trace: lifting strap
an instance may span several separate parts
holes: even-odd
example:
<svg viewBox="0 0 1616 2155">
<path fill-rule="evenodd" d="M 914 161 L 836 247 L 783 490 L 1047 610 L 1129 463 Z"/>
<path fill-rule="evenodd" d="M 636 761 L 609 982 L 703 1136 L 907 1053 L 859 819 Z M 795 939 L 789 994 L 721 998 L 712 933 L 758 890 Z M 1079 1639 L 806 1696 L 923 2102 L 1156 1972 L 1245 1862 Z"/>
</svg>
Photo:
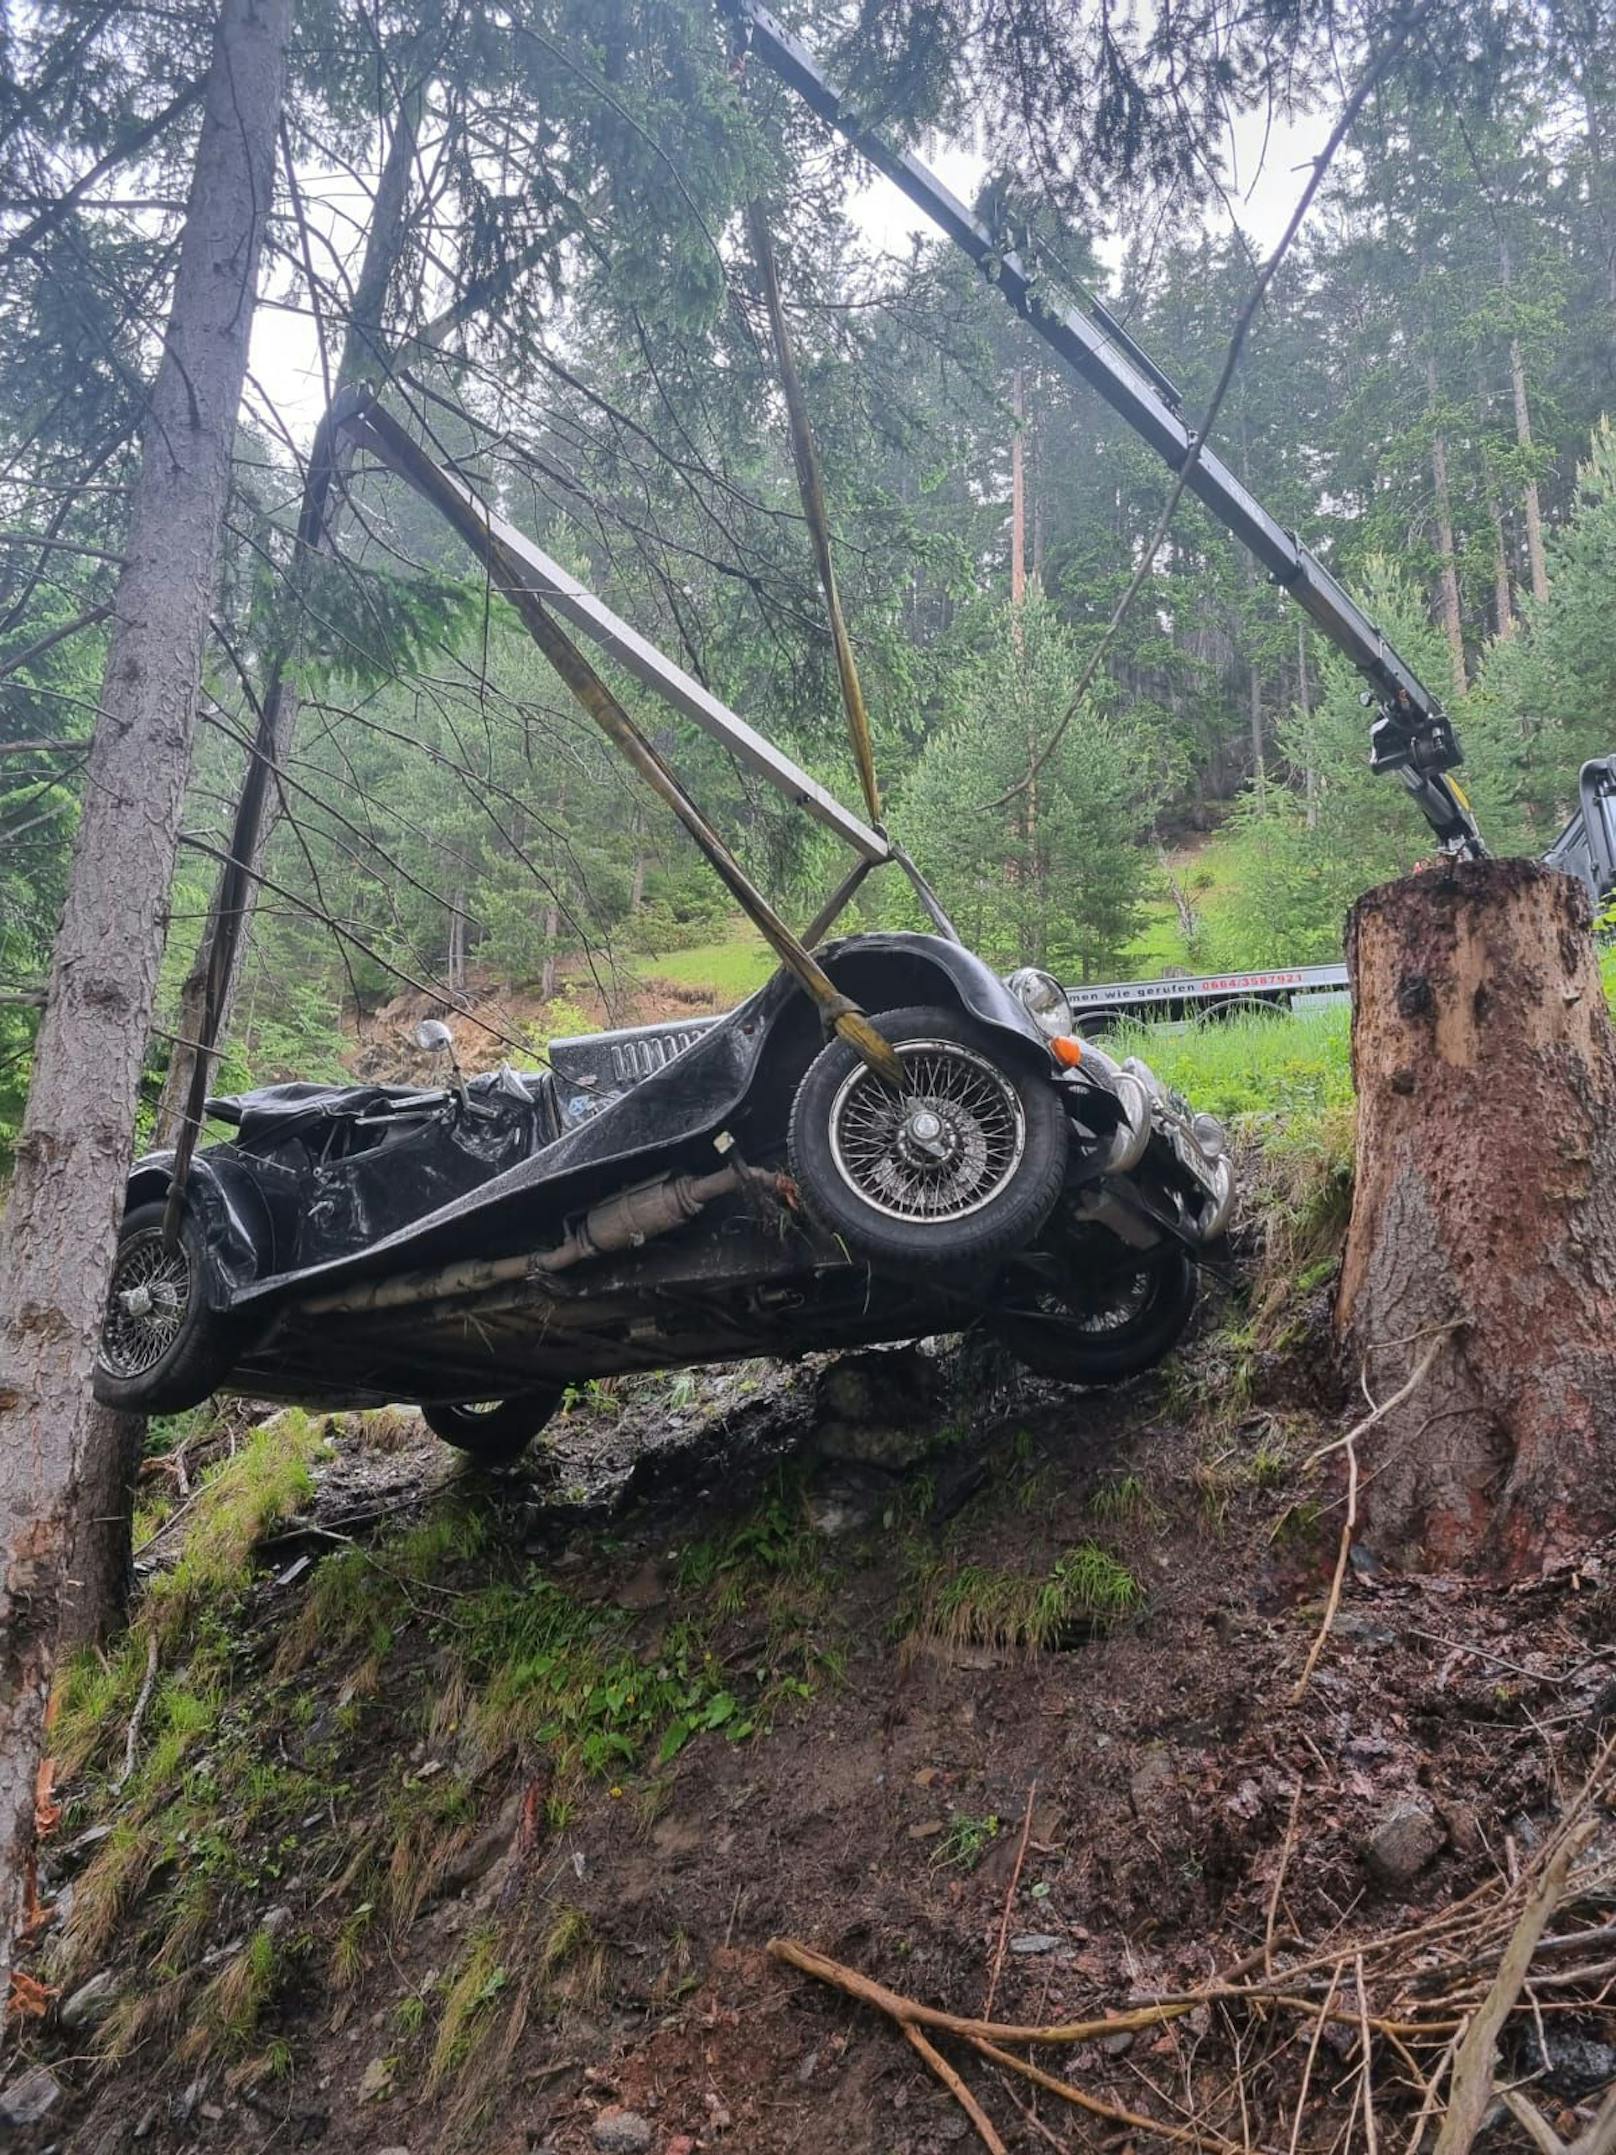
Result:
<svg viewBox="0 0 1616 2155">
<path fill-rule="evenodd" d="M 868 716 L 835 580 L 827 514 L 818 457 L 781 302 L 775 262 L 766 216 L 761 201 L 753 200 L 747 210 L 748 229 L 769 318 L 788 415 L 793 456 L 804 517 L 807 522 L 826 606 L 850 738 L 870 822 L 881 829 L 881 804 Z"/>
<path fill-rule="evenodd" d="M 650 738 L 644 734 L 575 644 L 560 627 L 530 583 L 520 558 L 504 545 L 481 504 L 468 496 L 379 405 L 372 401 L 347 422 L 354 435 L 369 446 L 454 528 L 483 564 L 493 585 L 514 607 L 537 645 L 573 696 L 659 798 L 673 810 L 711 866 L 773 950 L 818 1007 L 826 1023 L 888 1084 L 901 1091 L 905 1080 L 900 1059 L 859 1008 L 844 995 L 750 879 Z"/>
</svg>

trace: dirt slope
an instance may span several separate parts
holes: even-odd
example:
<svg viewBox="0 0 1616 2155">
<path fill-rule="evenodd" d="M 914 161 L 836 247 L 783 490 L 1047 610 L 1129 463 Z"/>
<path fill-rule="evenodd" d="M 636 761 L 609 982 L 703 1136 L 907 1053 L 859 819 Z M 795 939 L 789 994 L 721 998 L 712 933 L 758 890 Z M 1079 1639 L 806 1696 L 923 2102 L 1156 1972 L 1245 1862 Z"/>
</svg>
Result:
<svg viewBox="0 0 1616 2155">
<path fill-rule="evenodd" d="M 923 2001 L 976 2015 L 995 1976 L 998 2021 L 1099 2016 L 1263 1960 L 1297 1970 L 1291 2007 L 1202 2002 L 1178 2018 L 1040 2055 L 1091 2099 L 1211 2146 L 1366 2147 L 1365 2087 L 1385 2145 L 1404 2145 L 1422 2073 L 1486 1986 L 1540 1848 L 1592 1759 L 1616 1694 L 1616 1595 L 1609 1553 L 1501 1599 L 1458 1579 L 1349 1575 L 1339 1618 L 1304 1698 L 1291 1703 L 1336 1549 L 1335 1484 L 1301 1462 L 1340 1429 L 1315 1303 L 1288 1316 L 1289 1348 L 1257 1355 L 1238 1304 L 1164 1377 L 1110 1398 L 1031 1387 L 975 1352 L 645 1381 L 578 1401 L 531 1472 L 499 1483 L 470 1474 L 401 1414 L 197 1435 L 187 1472 L 219 1462 L 162 1538 L 138 1630 L 108 1668 L 75 1675 L 57 1724 L 61 1818 L 50 1834 L 29 1971 L 43 1988 L 0 2092 L 31 2085 L 49 2106 L 12 2144 L 98 2155 L 198 2147 L 628 2151 L 920 2155 L 977 2141 L 964 2112 L 884 2019 L 767 1957 L 771 1937 L 794 1936 Z M 1550 2127 L 1572 2138 L 1616 2068 L 1596 1952 L 1579 1947 L 1506 2031 L 1504 2060 Z M 1131 2136 L 953 2048 L 1007 2148 L 1124 2146 Z M 1611 1833 L 1602 1807 L 1556 1926 L 1574 1940 L 1610 1924 Z M 1354 1952 L 1369 1940 L 1365 1997 L 1404 1997 L 1362 2069 Z M 1375 1943 L 1480 1892 L 1422 1947 Z M 129 1727 L 148 1666 L 158 1668 L 120 1791 Z M 1531 2145 L 1493 2101 L 1488 2147 Z"/>
</svg>

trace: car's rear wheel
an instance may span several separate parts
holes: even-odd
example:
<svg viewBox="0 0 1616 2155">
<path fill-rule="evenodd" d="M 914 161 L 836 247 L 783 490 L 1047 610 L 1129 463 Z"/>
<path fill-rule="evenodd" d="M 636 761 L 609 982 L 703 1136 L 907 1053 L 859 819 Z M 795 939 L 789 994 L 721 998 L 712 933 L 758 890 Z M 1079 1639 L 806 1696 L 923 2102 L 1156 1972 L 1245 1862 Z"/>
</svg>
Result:
<svg viewBox="0 0 1616 2155">
<path fill-rule="evenodd" d="M 790 1165 L 810 1212 L 858 1256 L 883 1269 L 911 1274 L 945 1264 L 953 1271 L 994 1261 L 1030 1244 L 1050 1216 L 1062 1188 L 1069 1134 L 1065 1111 L 1049 1078 L 1030 1061 L 1012 1060 L 995 1034 L 958 1011 L 923 1006 L 874 1014 L 871 1023 L 894 1048 L 905 1073 L 904 1090 L 896 1093 L 844 1042 L 835 1040 L 814 1060 L 798 1089 L 790 1125 Z"/>
<path fill-rule="evenodd" d="M 564 1395 L 562 1387 L 548 1387 L 499 1400 L 470 1404 L 424 1403 L 420 1412 L 433 1434 L 485 1467 L 502 1467 L 514 1464 L 554 1414 Z"/>
<path fill-rule="evenodd" d="M 191 1213 L 182 1210 L 176 1242 L 169 1247 L 163 1238 L 164 1200 L 133 1207 L 122 1222 L 93 1379 L 94 1394 L 105 1405 L 144 1414 L 180 1412 L 202 1403 L 228 1375 L 234 1358 L 234 1336 L 229 1321 L 207 1307 L 205 1293 L 205 1249 L 200 1228 Z"/>
<path fill-rule="evenodd" d="M 1197 1286 L 1196 1267 L 1176 1244 L 1123 1269 L 1093 1277 L 1075 1274 L 1060 1285 L 1015 1294 L 992 1318 L 993 1329 L 1018 1359 L 1037 1374 L 1059 1381 L 1097 1387 L 1121 1382 L 1156 1365 L 1181 1338 L 1194 1311 Z"/>
</svg>

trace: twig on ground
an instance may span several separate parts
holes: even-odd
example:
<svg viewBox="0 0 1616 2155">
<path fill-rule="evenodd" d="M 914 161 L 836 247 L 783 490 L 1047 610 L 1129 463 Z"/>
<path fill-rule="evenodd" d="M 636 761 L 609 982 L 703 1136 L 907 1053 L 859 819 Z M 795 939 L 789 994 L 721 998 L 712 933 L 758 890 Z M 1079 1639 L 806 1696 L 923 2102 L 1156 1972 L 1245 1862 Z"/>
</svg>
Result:
<svg viewBox="0 0 1616 2155">
<path fill-rule="evenodd" d="M 1020 1839 L 1008 1887 L 983 2007 L 983 2019 L 991 2019 L 998 1981 L 1002 1972 L 1014 1902 L 1029 1841 L 1037 1783 L 1035 1778 L 1029 1787 Z"/>
<path fill-rule="evenodd" d="M 1357 1521 L 1358 1469 L 1355 1445 L 1350 1437 L 1346 1441 L 1348 1480 L 1347 1508 L 1341 1531 L 1334 1572 L 1321 1625 L 1309 1651 L 1301 1673 L 1290 1694 L 1290 1705 L 1298 1705 L 1305 1695 L 1312 1676 L 1330 1634 L 1338 1609 Z"/>
<path fill-rule="evenodd" d="M 1265 1977 L 1273 1977 L 1273 1955 L 1278 1907 L 1293 1848 L 1303 1787 L 1302 1779 L 1299 1774 L 1292 1799 L 1287 1827 L 1273 1886 L 1267 1905 L 1262 1960 Z"/>
<path fill-rule="evenodd" d="M 1213 2132 L 1170 2124 L 1098 2098 L 1002 2048 L 980 2034 L 966 2038 L 980 2054 L 1089 2114 L 1171 2142 L 1219 2151 L 1219 2155 L 1238 2155 L 1233 2143 Z"/>
<path fill-rule="evenodd" d="M 1368 2155 L 1378 2155 L 1378 2139 L 1373 2097 L 1373 2082 L 1371 2058 L 1371 2033 L 1368 2020 L 1366 1988 L 1362 1951 L 1355 1956 L 1355 1980 L 1359 2012 L 1360 2038 L 1360 2059 L 1366 2151 Z"/>
<path fill-rule="evenodd" d="M 904 2026 L 904 2033 L 910 2044 L 954 2097 L 971 2121 L 984 2145 L 990 2150 L 990 2155 L 1009 2155 L 1005 2145 L 958 2073 L 915 2026 L 911 2023 Z"/>
<path fill-rule="evenodd" d="M 1310 1469 L 1333 1451 L 1346 1447 L 1365 1434 L 1408 1398 L 1428 1373 L 1444 1340 L 1453 1333 L 1463 1328 L 1464 1320 L 1455 1320 L 1444 1325 L 1429 1337 L 1427 1351 L 1403 1385 L 1345 1434 L 1318 1447 L 1301 1462 L 1301 1472 Z"/>
<path fill-rule="evenodd" d="M 1571 2155 L 1612 2155 L 1616 2148 L 1616 2085 L 1607 2091 L 1600 2108 L 1587 2130 L 1572 2147 Z"/>
<path fill-rule="evenodd" d="M 1520 1993 L 1536 1946 L 1563 1896 L 1570 1865 L 1595 1830 L 1587 1821 L 1563 1831 L 1537 1887 L 1531 1892 L 1487 1996 L 1468 2028 L 1455 2057 L 1447 2112 L 1437 2139 L 1435 2155 L 1467 2155 L 1494 2094 L 1493 2072 L 1498 2037 Z"/>
<path fill-rule="evenodd" d="M 121 1770 L 112 1784 L 112 1793 L 120 1791 L 134 1773 L 140 1731 L 156 1683 L 159 1651 L 157 1635 L 154 1630 L 148 1635 L 146 1668 L 143 1681 L 136 1699 L 126 1736 L 125 1753 Z"/>
<path fill-rule="evenodd" d="M 1567 2155 L 1565 2144 L 1536 2107 L 1520 2089 L 1498 2089 L 1499 2096 L 1510 2113 L 1526 2132 L 1541 2155 Z"/>
<path fill-rule="evenodd" d="M 1341 1964 L 1338 1960 L 1332 1974 L 1329 1988 L 1316 2016 L 1306 2058 L 1289 2144 L 1289 2155 L 1296 2155 L 1302 2123 L 1305 2114 L 1312 2073 L 1320 2041 L 1339 1982 Z"/>
</svg>

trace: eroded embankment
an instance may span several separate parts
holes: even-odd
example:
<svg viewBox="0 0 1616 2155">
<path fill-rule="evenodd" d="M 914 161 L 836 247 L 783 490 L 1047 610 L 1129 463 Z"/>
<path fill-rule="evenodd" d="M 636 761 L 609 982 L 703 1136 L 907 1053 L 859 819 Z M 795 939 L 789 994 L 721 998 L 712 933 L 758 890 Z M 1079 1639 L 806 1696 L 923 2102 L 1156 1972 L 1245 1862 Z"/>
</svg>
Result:
<svg viewBox="0 0 1616 2155">
<path fill-rule="evenodd" d="M 925 2003 L 1016 2022 L 1099 2017 L 1227 1975 L 1274 1984 L 1037 2056 L 1089 2100 L 1201 2144 L 1306 2149 L 1405 2143 L 1423 2079 L 1485 1991 L 1533 1884 L 1533 1862 L 1588 1768 L 1616 1694 L 1616 1600 L 1605 1558 L 1504 1598 L 1458 1581 L 1353 1574 L 1306 1694 L 1294 1698 L 1337 1545 L 1336 1484 L 1306 1456 L 1347 1423 L 1329 1371 L 1320 1266 L 1290 1250 L 1310 1293 L 1229 1301 L 1180 1365 L 1127 1393 L 1080 1397 L 1029 1384 L 975 1352 L 638 1382 L 581 1399 L 532 1471 L 500 1482 L 464 1472 L 405 1415 L 224 1425 L 192 1434 L 185 1473 L 154 1471 L 174 1506 L 129 1640 L 70 1676 L 56 1724 L 56 1801 L 27 1972 L 41 1989 L 8 2073 L 49 2106 L 16 2144 L 85 2152 L 262 2147 L 696 2150 L 914 2155 L 980 2137 L 963 2110 L 885 2019 L 766 1957 L 768 1940 L 790 1935 Z M 1502 2052 L 1541 2117 L 1569 2141 L 1616 2062 L 1594 1942 L 1550 1948 Z M 1104 2145 L 1115 2124 L 944 2039 L 1007 2148 Z M 1549 1938 L 1599 1934 L 1607 1833 L 1598 1829 Z M 1524 2145 L 1507 2115 L 1490 2145 Z"/>
</svg>

